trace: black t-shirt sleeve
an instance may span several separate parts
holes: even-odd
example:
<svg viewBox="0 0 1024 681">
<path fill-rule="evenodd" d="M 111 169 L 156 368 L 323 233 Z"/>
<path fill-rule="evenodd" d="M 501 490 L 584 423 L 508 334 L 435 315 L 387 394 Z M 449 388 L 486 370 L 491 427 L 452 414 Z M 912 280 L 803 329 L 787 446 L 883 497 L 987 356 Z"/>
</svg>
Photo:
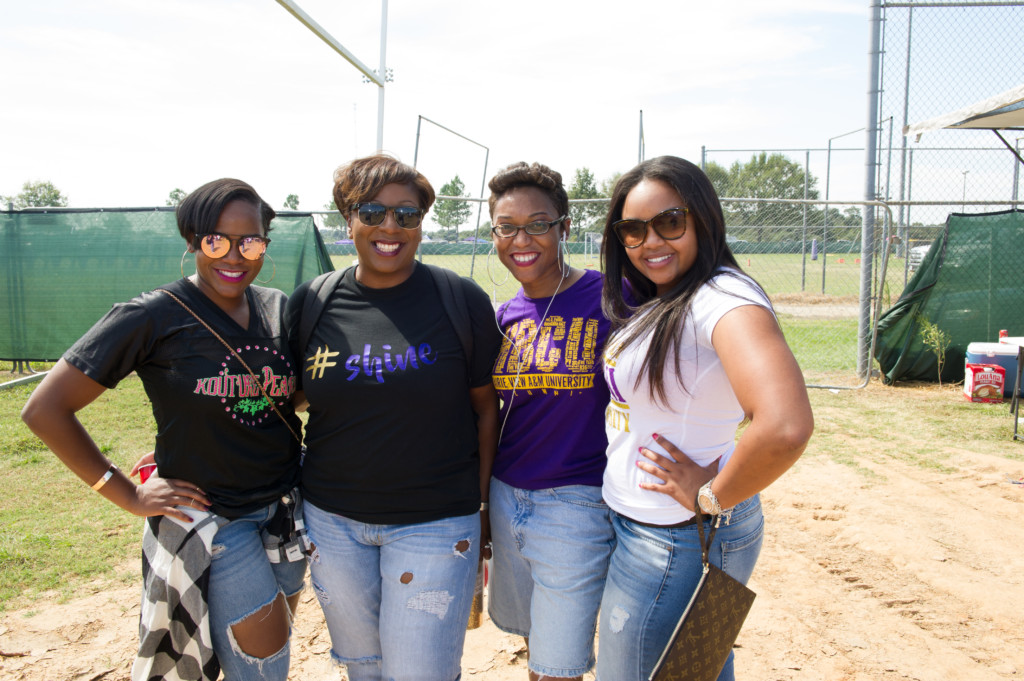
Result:
<svg viewBox="0 0 1024 681">
<path fill-rule="evenodd" d="M 152 352 L 155 339 L 155 325 L 153 317 L 143 305 L 134 300 L 128 302 L 115 304 L 109 312 L 102 318 L 64 354 L 65 361 L 108 389 L 114 389 L 122 379 L 138 368 Z"/>
<path fill-rule="evenodd" d="M 470 279 L 463 278 L 465 294 L 470 315 L 471 328 L 473 336 L 473 356 L 469 362 L 469 381 L 470 387 L 476 388 L 490 383 L 495 361 L 501 347 L 501 336 L 497 326 L 493 307 L 487 294 L 480 286 Z"/>
</svg>

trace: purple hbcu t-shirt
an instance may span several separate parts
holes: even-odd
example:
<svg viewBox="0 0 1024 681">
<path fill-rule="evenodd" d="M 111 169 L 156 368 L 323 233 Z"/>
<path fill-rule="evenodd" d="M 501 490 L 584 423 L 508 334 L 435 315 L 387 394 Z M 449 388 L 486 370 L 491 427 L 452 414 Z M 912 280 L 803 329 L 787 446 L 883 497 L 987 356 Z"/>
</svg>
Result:
<svg viewBox="0 0 1024 681">
<path fill-rule="evenodd" d="M 586 271 L 582 278 L 565 291 L 557 293 L 546 317 L 542 318 L 552 298 L 530 299 L 522 291 L 498 309 L 497 320 L 505 337 L 493 373 L 493 383 L 502 400 L 499 423 L 502 427 L 501 441 L 492 474 L 507 485 L 523 489 L 542 489 L 577 484 L 601 486 L 605 466 L 607 442 L 603 417 L 610 397 L 600 364 L 610 323 L 602 316 L 600 303 L 602 278 L 597 271 Z"/>
</svg>

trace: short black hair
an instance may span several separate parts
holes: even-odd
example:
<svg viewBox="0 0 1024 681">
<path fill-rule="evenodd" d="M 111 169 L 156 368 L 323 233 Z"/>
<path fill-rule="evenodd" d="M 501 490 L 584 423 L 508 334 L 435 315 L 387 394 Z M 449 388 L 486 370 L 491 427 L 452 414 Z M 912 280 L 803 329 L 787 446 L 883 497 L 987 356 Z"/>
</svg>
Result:
<svg viewBox="0 0 1024 681">
<path fill-rule="evenodd" d="M 261 223 L 264 237 L 271 229 L 270 224 L 276 214 L 273 208 L 265 202 L 251 185 L 240 180 L 231 178 L 222 178 L 204 184 L 188 194 L 176 209 L 176 218 L 180 234 L 187 241 L 191 241 L 195 236 L 208 234 L 214 231 L 221 214 L 229 202 L 236 200 L 242 200 L 256 207 L 261 217 Z"/>
</svg>

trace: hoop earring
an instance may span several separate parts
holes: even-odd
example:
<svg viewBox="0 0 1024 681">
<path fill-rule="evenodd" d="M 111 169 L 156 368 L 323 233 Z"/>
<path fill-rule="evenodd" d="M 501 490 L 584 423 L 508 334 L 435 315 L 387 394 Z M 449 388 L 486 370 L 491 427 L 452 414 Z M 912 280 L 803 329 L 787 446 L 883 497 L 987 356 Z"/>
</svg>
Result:
<svg viewBox="0 0 1024 681">
<path fill-rule="evenodd" d="M 501 287 L 507 283 L 510 272 L 506 267 L 505 278 L 500 283 L 495 281 L 491 269 L 491 256 L 496 250 L 492 241 L 491 247 L 486 256 L 485 261 L 485 269 L 488 277 L 494 287 Z"/>
<path fill-rule="evenodd" d="M 181 258 L 180 264 L 181 278 L 185 278 L 184 272 L 183 271 L 183 267 L 184 261 L 186 257 L 189 254 L 190 250 L 186 249 Z"/>
<path fill-rule="evenodd" d="M 272 274 L 270 279 L 264 281 L 257 278 L 255 280 L 262 284 L 268 284 L 273 281 L 276 275 L 276 264 L 273 259 L 269 254 L 265 254 L 265 258 L 270 258 L 273 268 Z"/>
</svg>

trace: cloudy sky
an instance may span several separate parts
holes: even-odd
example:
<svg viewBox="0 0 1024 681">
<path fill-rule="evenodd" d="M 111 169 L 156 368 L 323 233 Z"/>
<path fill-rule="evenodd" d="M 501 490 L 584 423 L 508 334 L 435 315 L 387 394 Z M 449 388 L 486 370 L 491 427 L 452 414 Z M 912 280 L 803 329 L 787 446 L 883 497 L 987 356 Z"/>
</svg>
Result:
<svg viewBox="0 0 1024 681">
<path fill-rule="evenodd" d="M 385 93 L 383 149 L 420 168 L 438 189 L 457 172 L 475 196 L 485 176 L 515 160 L 544 161 L 571 179 L 574 169 L 585 165 L 601 180 L 636 164 L 641 109 L 648 157 L 671 153 L 699 162 L 702 146 L 715 150 L 825 148 L 830 139 L 865 126 L 869 36 L 868 3 L 863 0 L 726 0 L 543 1 L 391 0 L 388 7 L 386 64 L 395 74 Z M 378 89 L 274 0 L 44 0 L 7 5 L 0 29 L 0 61 L 4 66 L 4 103 L 0 110 L 0 194 L 16 194 L 26 180 L 52 180 L 76 207 L 161 206 L 173 188 L 189 190 L 216 177 L 235 176 L 250 182 L 278 208 L 289 193 L 298 194 L 301 209 L 316 210 L 329 201 L 334 167 L 376 149 Z M 368 67 L 379 66 L 381 3 L 371 1 L 297 0 L 298 4 Z M 831 196 L 855 199 L 862 193 L 863 153 L 833 154 Z M 863 132 L 834 140 L 834 147 L 863 147 Z M 713 152 L 708 158 L 727 164 L 750 153 Z M 469 142 L 427 121 L 433 121 L 475 142 Z M 790 154 L 802 164 L 803 151 Z"/>
</svg>

